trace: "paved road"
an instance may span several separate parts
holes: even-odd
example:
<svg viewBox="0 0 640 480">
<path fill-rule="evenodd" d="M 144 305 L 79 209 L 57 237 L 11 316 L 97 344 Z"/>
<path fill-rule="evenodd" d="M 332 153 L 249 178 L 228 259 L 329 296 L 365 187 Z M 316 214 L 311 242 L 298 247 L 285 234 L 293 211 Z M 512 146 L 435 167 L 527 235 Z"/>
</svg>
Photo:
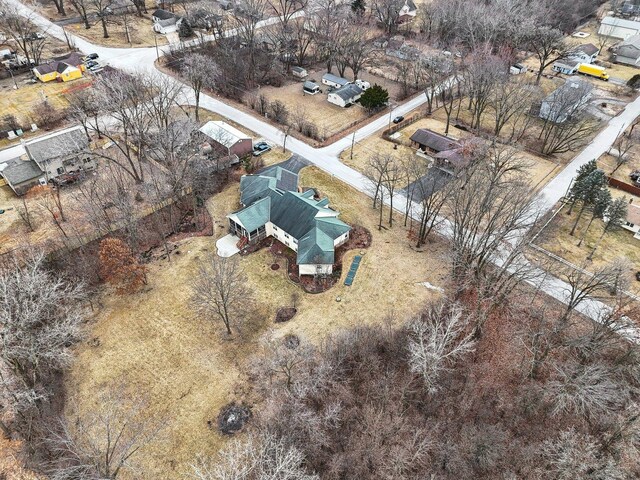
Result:
<svg viewBox="0 0 640 480">
<path fill-rule="evenodd" d="M 628 127 L 640 113 L 640 97 L 627 106 L 621 114 L 611 120 L 605 129 L 561 172 L 540 193 L 541 214 L 548 212 L 566 192 L 578 168 L 590 160 L 598 157 L 609 149 L 619 133 Z M 343 164 L 339 159 L 339 154 L 351 145 L 352 137 L 348 136 L 324 148 L 315 148 L 293 137 L 286 138 L 286 147 L 295 154 L 305 158 L 328 173 L 362 192 L 368 193 L 368 180 L 357 171 Z M 165 75 L 155 70 L 156 48 L 110 48 L 94 45 L 83 39 L 69 35 L 79 49 L 85 53 L 98 52 L 101 61 L 119 69 L 130 72 L 154 72 L 158 75 Z M 208 95 L 201 95 L 200 106 L 229 118 L 277 145 L 282 145 L 285 139 L 284 133 L 274 126 Z M 569 288 L 568 284 L 539 269 L 537 279 L 529 282 L 565 304 Z M 63 29 L 15 0 L 8 0 L 49 34 L 64 41 Z M 356 141 L 361 141 L 388 125 L 389 118 L 385 115 L 357 130 L 355 134 Z M 589 299 L 580 306 L 579 311 L 596 321 L 600 319 L 600 314 L 610 308 L 595 299 Z M 390 117 L 404 115 L 426 103 L 426 96 L 422 94 L 392 110 Z M 402 211 L 406 203 L 401 194 L 394 199 L 394 205 Z M 185 90 L 184 101 L 193 105 L 195 99 L 191 90 Z M 415 217 L 419 205 L 413 204 L 408 207 Z M 260 25 L 267 25 L 278 21 L 274 18 L 263 21 Z M 634 330 L 627 335 L 635 340 L 640 338 Z M 158 52 L 163 55 L 170 47 L 161 47 Z M 446 221 L 441 228 L 446 235 Z M 455 80 L 449 78 L 444 84 Z M 232 30 L 228 35 L 236 34 Z M 501 264 L 498 258 L 495 263 Z"/>
</svg>

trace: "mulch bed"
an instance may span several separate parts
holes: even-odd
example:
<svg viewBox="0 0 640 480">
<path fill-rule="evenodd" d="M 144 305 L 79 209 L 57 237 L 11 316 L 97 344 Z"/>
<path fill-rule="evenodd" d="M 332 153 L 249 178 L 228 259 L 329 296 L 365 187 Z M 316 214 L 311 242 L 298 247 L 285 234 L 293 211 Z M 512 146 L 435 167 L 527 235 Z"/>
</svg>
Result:
<svg viewBox="0 0 640 480">
<path fill-rule="evenodd" d="M 239 253 L 242 255 L 247 255 L 263 248 L 268 248 L 271 254 L 277 258 L 282 258 L 286 260 L 288 268 L 287 274 L 289 279 L 293 282 L 299 284 L 306 293 L 321 293 L 326 291 L 338 283 L 341 277 L 342 269 L 342 260 L 345 253 L 350 250 L 359 250 L 369 248 L 372 242 L 372 235 L 366 228 L 359 225 L 353 225 L 350 234 L 349 240 L 344 244 L 338 247 L 335 252 L 335 262 L 332 275 L 315 277 L 310 275 L 300 276 L 298 267 L 296 263 L 296 253 L 287 246 L 271 237 L 266 238 L 254 245 L 249 245 Z M 274 265 L 279 265 L 275 261 L 271 268 L 275 271 Z"/>
<path fill-rule="evenodd" d="M 221 409 L 217 420 L 219 429 L 222 433 L 230 435 L 234 434 L 240 431 L 247 422 L 252 417 L 251 409 L 244 405 L 239 405 L 234 402 L 232 402 Z"/>
<path fill-rule="evenodd" d="M 275 323 L 281 323 L 286 322 L 292 319 L 297 313 L 297 309 L 293 307 L 281 307 L 276 311 Z"/>
</svg>

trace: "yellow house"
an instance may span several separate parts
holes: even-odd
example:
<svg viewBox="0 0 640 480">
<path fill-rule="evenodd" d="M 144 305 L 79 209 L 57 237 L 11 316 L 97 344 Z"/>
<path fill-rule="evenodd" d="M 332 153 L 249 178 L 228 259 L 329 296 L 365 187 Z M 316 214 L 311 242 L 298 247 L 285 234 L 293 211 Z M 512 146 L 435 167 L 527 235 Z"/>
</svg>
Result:
<svg viewBox="0 0 640 480">
<path fill-rule="evenodd" d="M 83 76 L 82 72 L 85 70 L 84 65 L 76 66 L 60 61 L 54 61 L 34 68 L 33 73 L 40 81 L 44 83 L 56 80 L 59 81 L 65 82 L 81 78 Z"/>
</svg>

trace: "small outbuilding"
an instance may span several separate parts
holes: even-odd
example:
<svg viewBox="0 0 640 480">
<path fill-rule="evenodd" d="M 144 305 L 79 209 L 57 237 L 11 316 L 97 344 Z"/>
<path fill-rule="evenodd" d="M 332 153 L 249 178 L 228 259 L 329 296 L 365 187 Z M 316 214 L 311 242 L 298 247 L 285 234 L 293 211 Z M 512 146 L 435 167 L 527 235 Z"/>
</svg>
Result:
<svg viewBox="0 0 640 480">
<path fill-rule="evenodd" d="M 173 32 L 177 31 L 181 18 L 175 14 L 169 11 L 161 9 L 157 9 L 152 15 L 153 27 L 154 31 L 158 33 L 164 34 Z"/>
<path fill-rule="evenodd" d="M 303 92 L 312 95 L 314 95 L 321 92 L 320 86 L 314 82 L 310 81 L 305 81 L 303 84 Z"/>
<path fill-rule="evenodd" d="M 209 121 L 202 126 L 199 130 L 207 139 L 207 143 L 215 150 L 223 155 L 230 156 L 235 155 L 239 158 L 250 155 L 253 149 L 253 143 L 251 137 L 245 134 L 236 128 L 223 121 Z"/>
<path fill-rule="evenodd" d="M 339 88 L 344 86 L 352 82 L 344 78 L 339 77 L 330 73 L 325 73 L 322 78 L 322 83 L 331 87 Z"/>
<path fill-rule="evenodd" d="M 295 66 L 291 68 L 291 71 L 292 75 L 298 78 L 304 78 L 308 76 L 308 73 L 306 69 L 302 67 L 299 66 Z"/>
</svg>

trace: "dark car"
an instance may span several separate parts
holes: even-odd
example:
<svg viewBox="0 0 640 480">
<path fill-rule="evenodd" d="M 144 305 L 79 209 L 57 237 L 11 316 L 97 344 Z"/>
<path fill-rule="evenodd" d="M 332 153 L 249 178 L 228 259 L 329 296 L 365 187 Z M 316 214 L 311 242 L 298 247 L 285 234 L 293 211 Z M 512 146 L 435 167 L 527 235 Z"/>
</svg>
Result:
<svg viewBox="0 0 640 480">
<path fill-rule="evenodd" d="M 99 56 L 97 53 L 93 53 L 86 55 L 85 60 L 95 60 L 100 57 Z"/>
<path fill-rule="evenodd" d="M 393 121 L 394 124 L 398 124 L 403 121 L 404 121 L 404 116 L 398 116 L 394 118 Z"/>
<path fill-rule="evenodd" d="M 98 66 L 99 65 L 98 62 L 91 60 L 90 60 L 85 63 L 86 67 L 90 69 Z"/>
<path fill-rule="evenodd" d="M 255 156 L 259 156 L 266 152 L 270 151 L 271 147 L 265 142 L 259 142 L 254 145 L 253 150 L 253 155 Z"/>
</svg>

